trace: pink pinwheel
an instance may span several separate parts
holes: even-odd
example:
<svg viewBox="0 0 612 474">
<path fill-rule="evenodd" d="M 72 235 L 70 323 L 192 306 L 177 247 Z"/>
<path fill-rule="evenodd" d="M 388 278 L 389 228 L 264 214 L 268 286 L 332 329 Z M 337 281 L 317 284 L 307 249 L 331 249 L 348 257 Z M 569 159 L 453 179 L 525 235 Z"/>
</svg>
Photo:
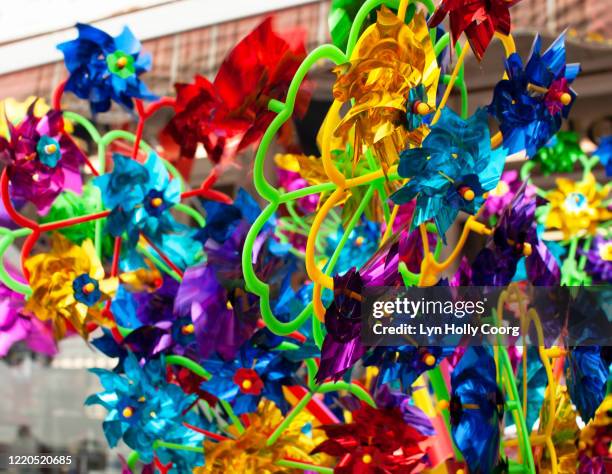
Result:
<svg viewBox="0 0 612 474">
<path fill-rule="evenodd" d="M 78 194 L 81 193 L 82 182 L 79 167 L 86 159 L 82 152 L 64 130 L 64 124 L 61 112 L 52 110 L 42 117 L 34 115 L 34 103 L 21 123 L 16 126 L 9 124 L 9 138 L 0 137 L 0 162 L 6 164 L 8 176 L 11 184 L 10 192 L 13 199 L 32 202 L 40 214 L 46 214 L 57 196 L 65 189 L 71 190 Z"/>
</svg>

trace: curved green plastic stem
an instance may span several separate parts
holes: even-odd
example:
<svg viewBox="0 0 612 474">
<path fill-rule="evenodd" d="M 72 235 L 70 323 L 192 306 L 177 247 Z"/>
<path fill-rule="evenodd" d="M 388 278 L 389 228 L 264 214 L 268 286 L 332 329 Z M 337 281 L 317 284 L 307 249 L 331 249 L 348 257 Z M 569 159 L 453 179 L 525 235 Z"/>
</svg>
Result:
<svg viewBox="0 0 612 474">
<path fill-rule="evenodd" d="M 323 344 L 324 336 L 322 325 L 318 318 L 314 317 L 312 319 L 312 331 L 313 337 L 315 344 L 320 350 Z"/>
<path fill-rule="evenodd" d="M 284 431 L 288 428 L 295 418 L 306 406 L 312 399 L 316 393 L 326 393 L 343 390 L 347 391 L 366 403 L 374 407 L 377 406 L 369 393 L 361 387 L 355 384 L 343 382 L 330 382 L 317 386 L 314 383 L 314 377 L 313 373 L 316 369 L 316 365 L 312 359 L 306 360 L 308 375 L 308 385 L 310 390 L 295 406 L 268 438 L 267 443 L 268 446 L 274 444 Z"/>
<path fill-rule="evenodd" d="M 528 160 L 530 161 L 527 161 L 521 166 L 520 171 L 520 177 L 523 181 L 527 180 L 532 170 L 535 168 L 536 164 L 534 161 Z"/>
<path fill-rule="evenodd" d="M 197 375 L 207 380 L 212 377 L 210 373 L 200 365 L 194 361 L 186 357 L 177 355 L 170 355 L 165 357 L 166 364 L 175 365 L 181 366 L 186 368 L 193 372 Z"/>
<path fill-rule="evenodd" d="M 340 64 L 346 62 L 346 57 L 337 47 L 327 44 L 318 47 L 307 56 L 299 67 L 289 86 L 286 101 L 283 107 L 281 108 L 278 101 L 273 102 L 273 107 L 278 114 L 268 127 L 262 138 L 256 153 L 254 167 L 254 182 L 257 192 L 269 202 L 278 203 L 278 199 L 280 195 L 279 191 L 266 180 L 263 166 L 266 154 L 276 133 L 280 128 L 291 116 L 293 112 L 299 88 L 304 78 L 312 66 L 319 61 L 325 59 L 330 60 L 336 64 Z"/>
<path fill-rule="evenodd" d="M 196 210 L 182 203 L 178 203 L 173 206 L 174 210 L 175 209 L 186 214 L 192 218 L 200 227 L 204 227 L 206 222 L 204 217 Z"/>
<path fill-rule="evenodd" d="M 420 280 L 420 276 L 414 273 L 409 270 L 404 262 L 399 262 L 398 266 L 398 270 L 403 280 L 405 286 L 408 287 L 417 286 Z"/>
<path fill-rule="evenodd" d="M 1 228 L 0 234 L 3 236 L 0 240 L 0 281 L 10 289 L 16 292 L 24 295 L 28 297 L 33 293 L 29 286 L 14 279 L 7 271 L 3 262 L 4 255 L 7 249 L 9 248 L 16 238 L 24 237 L 32 233 L 32 230 L 28 228 L 17 229 L 12 231 L 4 228 Z"/>
<path fill-rule="evenodd" d="M 129 455 L 126 462 L 130 470 L 133 471 L 140 457 L 140 454 L 136 451 L 132 451 Z"/>
<path fill-rule="evenodd" d="M 280 196 L 280 202 L 284 203 L 288 201 L 297 199 L 313 194 L 318 194 L 335 190 L 335 184 L 330 182 L 324 183 L 307 187 L 297 190 L 289 192 Z"/>
<path fill-rule="evenodd" d="M 449 33 L 445 33 L 440 38 L 434 45 L 434 53 L 436 57 L 440 55 L 444 49 L 445 48 L 449 45 L 450 41 L 450 35 Z"/>
<path fill-rule="evenodd" d="M 63 116 L 67 119 L 82 126 L 87 132 L 95 143 L 99 143 L 101 137 L 95 125 L 91 123 L 91 121 L 84 117 L 78 114 L 71 111 L 64 111 Z"/>
</svg>

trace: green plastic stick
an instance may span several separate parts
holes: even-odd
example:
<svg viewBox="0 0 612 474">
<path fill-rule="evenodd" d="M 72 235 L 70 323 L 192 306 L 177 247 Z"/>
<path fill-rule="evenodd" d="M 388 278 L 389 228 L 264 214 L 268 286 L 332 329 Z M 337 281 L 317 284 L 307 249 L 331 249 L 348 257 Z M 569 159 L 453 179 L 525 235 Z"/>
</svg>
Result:
<svg viewBox="0 0 612 474">
<path fill-rule="evenodd" d="M 194 361 L 186 357 L 177 355 L 169 355 L 165 357 L 166 364 L 174 365 L 178 365 L 187 368 L 193 372 L 197 375 L 207 380 L 213 376 L 209 372 L 200 365 Z"/>
<path fill-rule="evenodd" d="M 301 469 L 305 471 L 309 471 L 327 474 L 334 474 L 334 469 L 326 467 L 313 465 L 308 463 L 283 459 L 276 462 L 276 465 L 283 467 L 298 469 Z"/>
</svg>

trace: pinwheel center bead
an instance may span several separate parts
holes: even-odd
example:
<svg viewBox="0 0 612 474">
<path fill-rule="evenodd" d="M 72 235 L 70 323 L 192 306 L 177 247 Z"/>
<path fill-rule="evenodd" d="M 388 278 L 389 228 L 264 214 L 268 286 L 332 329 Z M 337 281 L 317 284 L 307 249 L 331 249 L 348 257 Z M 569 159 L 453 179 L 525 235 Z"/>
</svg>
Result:
<svg viewBox="0 0 612 474">
<path fill-rule="evenodd" d="M 122 416 L 125 418 L 129 418 L 133 416 L 133 409 L 130 407 L 125 407 L 122 411 Z"/>
<path fill-rule="evenodd" d="M 524 242 L 522 251 L 524 256 L 528 257 L 529 256 L 532 254 L 532 248 L 531 244 L 527 243 L 525 243 Z"/>
<path fill-rule="evenodd" d="M 428 113 L 429 111 L 429 106 L 425 102 L 419 101 L 418 100 L 413 103 L 412 112 L 420 115 L 424 115 Z"/>
<path fill-rule="evenodd" d="M 571 95 L 569 93 L 565 92 L 560 95 L 559 99 L 562 104 L 566 106 L 570 104 L 572 99 Z"/>
<path fill-rule="evenodd" d="M 93 282 L 89 282 L 84 285 L 82 291 L 83 289 L 83 293 L 87 294 L 91 294 L 95 289 L 95 286 Z"/>
<path fill-rule="evenodd" d="M 465 186 L 463 186 L 459 188 L 459 193 L 463 199 L 467 201 L 471 201 L 475 198 L 475 194 L 473 190 L 469 187 Z"/>
<path fill-rule="evenodd" d="M 194 325 L 190 323 L 191 324 L 184 325 L 181 329 L 182 334 L 185 335 L 189 335 L 194 333 Z"/>
<path fill-rule="evenodd" d="M 227 301 L 226 306 L 227 309 L 231 311 L 232 309 L 233 311 L 233 306 L 231 302 L 229 301 Z"/>
<path fill-rule="evenodd" d="M 572 192 L 567 195 L 565 202 L 565 206 L 569 212 L 578 212 L 584 209 L 588 203 L 588 201 L 585 195 L 579 192 Z"/>
<path fill-rule="evenodd" d="M 233 378 L 233 382 L 239 387 L 240 392 L 248 394 L 260 394 L 263 387 L 263 384 L 257 373 L 254 369 L 240 368 L 236 372 Z"/>
<path fill-rule="evenodd" d="M 425 364 L 425 365 L 430 366 L 430 367 L 435 365 L 436 361 L 436 359 L 434 355 L 427 353 L 429 354 L 425 354 L 422 359 Z"/>
<path fill-rule="evenodd" d="M 362 456 L 362 462 L 365 464 L 369 464 L 371 463 L 373 459 L 371 455 L 370 454 L 366 454 Z"/>
<path fill-rule="evenodd" d="M 448 409 L 450 405 L 449 401 L 444 399 L 439 401 L 438 400 L 437 406 L 440 411 Z"/>
<path fill-rule="evenodd" d="M 32 176 L 32 180 L 35 182 L 38 182 L 40 178 L 39 174 L 38 173 L 34 173 Z"/>
<path fill-rule="evenodd" d="M 151 418 L 156 418 L 157 416 L 157 415 L 155 411 L 151 411 L 150 414 L 149 414 Z"/>
<path fill-rule="evenodd" d="M 161 206 L 163 203 L 163 199 L 160 197 L 156 197 L 151 199 L 151 205 L 156 208 Z"/>
<path fill-rule="evenodd" d="M 365 240 L 363 236 L 358 236 L 355 240 L 355 244 L 357 247 L 361 247 L 363 244 Z"/>
<path fill-rule="evenodd" d="M 122 56 L 118 58 L 116 64 L 119 69 L 122 69 L 126 67 L 128 62 L 128 60 L 126 56 Z"/>
<path fill-rule="evenodd" d="M 48 154 L 54 154 L 57 150 L 57 145 L 53 143 L 46 145 L 44 148 L 45 153 Z"/>
</svg>

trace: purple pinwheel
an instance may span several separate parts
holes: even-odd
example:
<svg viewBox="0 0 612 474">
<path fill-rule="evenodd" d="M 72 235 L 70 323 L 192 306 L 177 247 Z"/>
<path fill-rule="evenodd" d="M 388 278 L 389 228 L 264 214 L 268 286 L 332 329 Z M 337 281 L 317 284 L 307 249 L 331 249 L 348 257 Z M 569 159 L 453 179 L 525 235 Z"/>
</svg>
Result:
<svg viewBox="0 0 612 474">
<path fill-rule="evenodd" d="M 597 235 L 593 240 L 589 251 L 584 253 L 587 259 L 585 270 L 592 278 L 595 283 L 612 283 L 612 239 L 602 237 L 601 235 Z"/>
<path fill-rule="evenodd" d="M 190 314 L 194 325 L 195 335 L 202 357 L 208 357 L 216 352 L 225 360 L 232 360 L 242 344 L 248 340 L 256 330 L 259 317 L 259 307 L 257 298 L 237 288 L 229 291 L 220 283 L 219 278 L 220 269 L 215 267 L 214 263 L 208 262 L 187 269 L 177 295 L 175 310 L 181 314 Z M 233 268 L 241 270 L 239 266 Z M 225 245 L 221 247 L 230 247 Z"/>
<path fill-rule="evenodd" d="M 510 170 L 503 173 L 500 180 L 495 188 L 489 192 L 483 211 L 481 215 L 483 219 L 488 219 L 494 216 L 498 216 L 511 202 L 524 183 L 520 178 L 517 170 Z M 535 194 L 535 189 L 531 184 L 526 184 L 525 193 L 526 198 L 532 198 Z"/>
<path fill-rule="evenodd" d="M 316 378 L 320 382 L 329 377 L 338 379 L 364 355 L 367 349 L 360 340 L 361 326 L 361 293 L 364 288 L 370 286 L 396 286 L 404 283 L 398 271 L 398 266 L 401 261 L 410 261 L 411 253 L 416 247 L 410 239 L 400 238 L 401 232 L 399 232 L 374 254 L 359 272 L 354 267 L 343 275 L 335 275 L 334 280 L 334 299 L 332 303 L 327 309 L 325 316 L 325 326 L 327 331 L 321 351 L 321 362 Z"/>
<path fill-rule="evenodd" d="M 124 338 L 124 344 L 140 357 L 151 357 L 163 352 L 171 352 L 182 355 L 189 354 L 195 354 L 197 349 L 194 333 L 194 325 L 189 314 L 178 314 L 174 312 L 174 305 L 179 286 L 178 282 L 168 276 L 164 276 L 160 287 L 151 292 L 146 291 L 142 292 L 131 293 L 121 286 L 111 305 L 111 310 L 117 322 L 120 326 L 134 330 Z"/>
<path fill-rule="evenodd" d="M 30 107 L 24 120 L 15 127 L 9 122 L 9 139 L 0 136 L 0 162 L 7 165 L 7 171 L 11 186 L 10 191 L 12 199 L 32 202 L 40 214 L 46 214 L 57 196 L 65 189 L 81 194 L 82 182 L 79 168 L 85 161 L 85 156 L 64 130 L 64 122 L 60 111 L 50 111 L 41 118 L 34 115 L 35 102 Z"/>
<path fill-rule="evenodd" d="M 473 263 L 473 284 L 484 286 L 503 286 L 508 284 L 515 275 L 518 263 L 524 256 L 528 279 L 535 285 L 542 286 L 550 286 L 558 284 L 560 279 L 560 272 L 557 262 L 537 233 L 537 226 L 534 218 L 537 200 L 526 198 L 524 186 L 503 212 L 486 246 L 477 256 Z"/>
<path fill-rule="evenodd" d="M 353 268 L 344 275 L 334 277 L 334 300 L 325 313 L 325 325 L 327 332 L 321 350 L 320 366 L 316 376 L 317 382 L 321 384 L 327 377 L 338 379 L 366 353 L 366 347 L 360 340 L 361 326 L 361 295 L 364 285 L 363 277 Z"/>
<path fill-rule="evenodd" d="M 233 205 L 218 204 L 205 206 L 207 211 L 207 224 L 198 237 L 205 242 L 204 248 L 207 258 L 205 263 L 188 268 L 178 291 L 175 306 L 175 312 L 182 315 L 190 314 L 195 328 L 195 334 L 201 356 L 207 358 L 217 353 L 223 360 L 230 361 L 235 357 L 238 350 L 255 333 L 260 316 L 258 296 L 246 292 L 242 269 L 242 252 L 246 236 L 251 225 L 259 213 L 259 208 L 254 200 L 241 189 Z M 258 236 L 253 247 L 254 269 L 259 278 L 282 290 L 288 286 L 295 267 L 293 258 L 284 247 L 272 239 L 272 228 L 266 227 Z"/>
</svg>

